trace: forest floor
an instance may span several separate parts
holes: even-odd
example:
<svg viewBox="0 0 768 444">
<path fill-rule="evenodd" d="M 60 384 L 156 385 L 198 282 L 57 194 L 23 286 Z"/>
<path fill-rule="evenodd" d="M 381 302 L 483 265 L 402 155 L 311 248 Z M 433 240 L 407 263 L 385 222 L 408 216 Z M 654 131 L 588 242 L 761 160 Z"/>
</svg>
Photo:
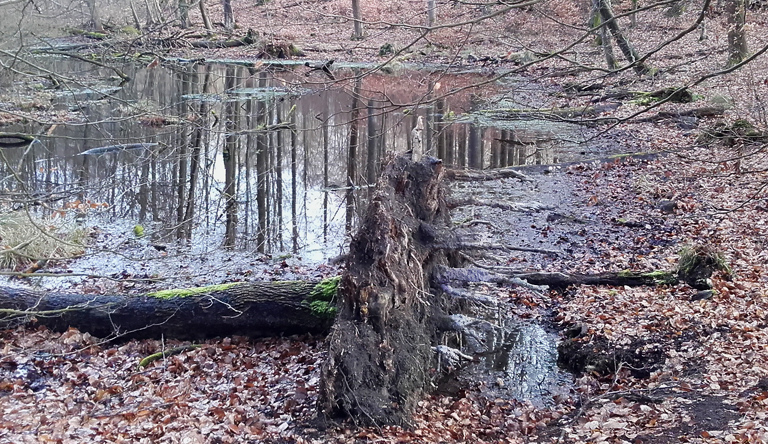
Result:
<svg viewBox="0 0 768 444">
<path fill-rule="evenodd" d="M 26 326 L 0 332 L 0 443 L 159 442 L 201 443 L 210 442 L 425 442 L 558 442 L 579 443 L 768 442 L 768 277 L 765 232 L 768 227 L 768 208 L 764 195 L 768 166 L 762 143 L 698 143 L 698 136 L 716 121 L 701 118 L 697 128 L 680 128 L 677 121 L 627 122 L 615 128 L 606 123 L 604 135 L 632 152 L 660 152 L 659 156 L 581 163 L 529 172 L 531 182 L 506 179 L 469 185 L 478 194 L 513 193 L 548 201 L 549 209 L 526 213 L 480 208 L 454 217 L 493 220 L 485 235 L 504 244 L 558 249 L 568 253 L 557 257 L 509 252 L 483 264 L 533 270 L 584 272 L 674 269 L 684 246 L 705 245 L 720 252 L 733 273 L 718 272 L 712 277 L 713 293 L 705 295 L 686 285 L 646 287 L 578 287 L 563 293 L 540 294 L 526 289 L 491 287 L 477 289 L 509 302 L 521 318 L 549 320 L 558 330 L 580 329 L 577 341 L 616 361 L 610 372 L 587 363 L 574 378 L 573 389 L 547 408 L 485 395 L 482 386 L 470 386 L 456 395 L 429 395 L 419 406 L 410 427 L 357 428 L 352 424 L 326 426 L 314 420 L 320 367 L 324 353 L 322 338 L 298 337 L 252 340 L 236 337 L 203 341 L 201 348 L 137 369 L 140 358 L 182 344 L 176 341 L 147 340 L 108 344 L 75 329 L 61 334 Z M 484 70 L 490 78 L 507 69 L 519 69 L 520 53 L 543 54 L 564 46 L 582 31 L 564 26 L 557 32 L 544 32 L 561 23 L 581 26 L 588 12 L 565 1 L 546 3 L 548 10 L 516 10 L 505 18 L 436 31 L 409 47 L 419 30 L 393 27 L 391 22 L 418 21 L 410 2 L 364 2 L 364 16 L 382 18 L 366 25 L 367 39 L 352 42 L 346 2 L 332 0 L 318 4 L 277 0 L 260 7 L 235 4 L 239 30 L 256 29 L 271 42 L 296 44 L 309 60 L 388 61 L 378 53 L 386 43 L 407 51 L 395 56 L 402 62 L 439 63 Z M 698 41 L 698 32 L 659 52 L 649 63 L 660 69 L 657 76 L 639 76 L 629 71 L 609 76 L 599 71 L 573 69 L 574 64 L 600 59 L 599 49 L 585 43 L 563 56 L 520 71 L 534 82 L 561 89 L 542 108 L 583 107 L 614 88 L 648 91 L 687 84 L 725 64 L 724 17 L 708 20 L 710 39 Z M 739 70 L 699 84 L 693 90 L 702 103 L 730 105 L 722 120 L 746 119 L 765 128 L 766 56 Z M 686 27 L 696 14 L 695 8 L 671 19 L 656 11 L 642 17 L 630 34 L 642 55 Z M 248 59 L 254 55 L 247 47 L 216 50 L 173 49 L 176 56 Z M 439 10 L 439 19 L 470 22 L 485 12 L 479 7 Z M 625 118 L 643 109 L 642 103 L 624 103 L 610 117 Z M 595 86 L 594 94 L 565 94 L 567 85 Z M 666 104 L 649 112 L 678 110 L 698 104 Z M 750 15 L 752 26 L 764 25 L 765 13 Z M 750 34 L 755 49 L 762 47 L 766 35 Z M 677 203 L 671 211 L 660 204 L 667 199 Z M 212 20 L 222 20 L 210 1 Z"/>
</svg>

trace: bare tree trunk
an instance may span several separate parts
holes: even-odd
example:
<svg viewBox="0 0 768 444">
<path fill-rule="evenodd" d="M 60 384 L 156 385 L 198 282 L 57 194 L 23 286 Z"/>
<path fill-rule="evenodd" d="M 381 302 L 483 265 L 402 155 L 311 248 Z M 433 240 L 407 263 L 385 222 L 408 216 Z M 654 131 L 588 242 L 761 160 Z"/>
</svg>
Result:
<svg viewBox="0 0 768 444">
<path fill-rule="evenodd" d="M 189 3 L 185 0 L 178 0 L 178 17 L 180 26 L 183 30 L 190 26 L 189 15 Z"/>
<path fill-rule="evenodd" d="M 469 137 L 467 149 L 468 161 L 467 165 L 471 168 L 479 169 L 483 169 L 482 136 L 481 129 L 474 125 L 469 126 Z"/>
<path fill-rule="evenodd" d="M 134 21 L 134 25 L 136 28 L 136 30 L 141 31 L 142 27 L 135 7 L 134 2 L 135 1 L 131 0 L 130 3 L 130 7 L 132 15 L 132 17 Z"/>
<path fill-rule="evenodd" d="M 435 156 L 440 159 L 446 159 L 446 146 L 447 128 L 444 122 L 445 105 L 445 99 L 438 99 L 435 104 L 435 110 L 434 127 L 436 142 L 436 151 Z"/>
<path fill-rule="evenodd" d="M 234 25 L 235 23 L 231 4 L 231 0 L 223 0 L 223 5 L 224 25 L 225 29 L 230 30 L 230 31 L 234 29 Z"/>
<path fill-rule="evenodd" d="M 445 133 L 445 158 L 446 164 L 451 165 L 455 165 L 455 141 L 456 125 L 450 125 L 446 127 Z"/>
<path fill-rule="evenodd" d="M 275 198 L 277 218 L 277 237 L 278 247 L 280 251 L 284 251 L 283 228 L 283 170 L 282 172 L 284 136 L 283 135 L 285 130 L 277 130 L 275 136 L 276 140 L 275 151 L 275 161 L 273 169 L 275 173 Z M 276 117 L 275 122 L 282 122 L 282 107 L 280 101 L 274 104 Z"/>
<path fill-rule="evenodd" d="M 298 198 L 297 191 L 298 184 L 297 163 L 297 158 L 298 136 L 295 130 L 291 132 L 291 185 L 291 203 L 292 239 L 292 252 L 297 255 L 299 251 L 299 234 L 298 223 L 297 202 Z M 290 118 L 291 123 L 293 128 L 296 128 L 296 112 L 292 112 Z"/>
<path fill-rule="evenodd" d="M 149 2 L 149 0 L 145 0 L 145 3 L 147 11 L 146 26 L 151 26 L 158 22 L 158 21 L 155 20 L 153 13 L 152 8 Z"/>
<path fill-rule="evenodd" d="M 435 156 L 435 145 L 434 141 L 435 129 L 435 103 L 431 103 L 426 107 L 425 114 L 425 121 L 423 135 L 423 145 L 422 156 Z M 434 82 L 430 82 L 428 86 L 429 92 L 427 99 L 431 100 L 433 96 Z"/>
<path fill-rule="evenodd" d="M 199 107 L 199 116 L 201 116 L 201 121 L 196 128 L 194 138 L 192 155 L 190 161 L 190 171 L 189 188 L 184 217 L 185 226 L 184 230 L 186 239 L 190 241 L 193 228 L 193 221 L 195 209 L 196 191 L 197 183 L 199 179 L 201 162 L 202 148 L 204 141 L 204 132 L 207 131 L 209 106 L 206 100 L 201 100 Z M 211 79 L 211 66 L 206 64 L 206 73 L 202 88 L 203 93 L 208 92 Z"/>
<path fill-rule="evenodd" d="M 743 61 L 748 55 L 748 47 L 746 37 L 745 23 L 746 19 L 746 0 L 727 0 L 726 5 L 726 10 L 728 25 L 728 40 L 729 58 L 726 66 L 733 66 Z"/>
<path fill-rule="evenodd" d="M 199 0 L 199 8 L 204 25 L 205 28 L 209 31 L 213 29 L 209 18 L 208 15 L 204 0 Z"/>
<path fill-rule="evenodd" d="M 457 157 L 455 161 L 455 165 L 463 167 L 467 166 L 467 124 L 457 126 L 458 130 L 456 135 L 457 149 Z"/>
<path fill-rule="evenodd" d="M 190 139 L 191 137 L 189 124 L 185 124 L 180 127 L 178 142 L 179 148 L 177 162 L 178 175 L 177 190 L 178 199 L 176 211 L 177 235 L 177 239 L 186 239 L 185 228 L 186 228 L 185 213 L 187 206 L 186 200 L 187 196 L 187 184 L 188 180 Z M 185 69 L 180 76 L 182 98 L 191 93 L 192 81 L 192 76 L 190 72 Z M 178 106 L 179 119 L 183 121 L 187 111 L 187 100 L 181 99 Z"/>
<path fill-rule="evenodd" d="M 431 27 L 435 25 L 436 19 L 436 1 L 434 0 L 427 0 L 427 26 Z"/>
<path fill-rule="evenodd" d="M 357 76 L 352 94 L 353 96 L 352 108 L 350 116 L 350 129 L 347 162 L 347 177 L 346 208 L 346 228 L 347 232 L 352 231 L 355 213 L 354 188 L 357 182 L 357 158 L 360 141 L 360 117 L 362 105 L 361 95 L 362 77 Z"/>
<path fill-rule="evenodd" d="M 236 175 L 236 157 L 237 135 L 235 134 L 238 124 L 236 120 L 238 116 L 236 110 L 238 107 L 238 102 L 227 101 L 225 105 L 226 132 L 225 143 L 223 153 L 223 158 L 225 169 L 225 184 L 223 192 L 225 203 L 225 209 L 226 217 L 224 246 L 232 248 L 235 244 L 237 221 L 237 202 L 236 195 L 237 193 L 235 181 Z M 229 65 L 226 70 L 225 87 L 227 91 L 233 89 L 235 85 L 235 68 Z"/>
<path fill-rule="evenodd" d="M 609 29 L 626 59 L 630 63 L 634 64 L 634 70 L 639 74 L 644 74 L 650 71 L 650 68 L 643 63 L 637 62 L 640 58 L 628 39 L 624 36 L 614 16 L 610 0 L 597 0 L 600 13 L 605 26 Z"/>
<path fill-rule="evenodd" d="M 361 40 L 364 38 L 364 34 L 362 20 L 362 15 L 360 7 L 360 0 L 352 0 L 352 9 L 354 28 L 352 40 Z"/>
<path fill-rule="evenodd" d="M 326 244 L 328 240 L 328 225 L 329 195 L 328 186 L 329 188 L 329 129 L 328 116 L 324 117 L 322 127 L 323 149 L 323 187 L 324 191 L 323 206 L 323 240 Z M 307 170 L 305 168 L 305 175 Z"/>
<path fill-rule="evenodd" d="M 596 28 L 599 26 L 598 34 L 597 38 L 598 44 L 602 47 L 608 69 L 611 70 L 618 68 L 618 64 L 616 60 L 607 27 L 604 23 L 600 11 L 600 0 L 593 0 L 592 5 L 593 10 L 592 14 L 592 18 L 590 22 L 592 28 Z"/>
<path fill-rule="evenodd" d="M 258 245 L 257 250 L 262 253 L 266 251 L 268 223 L 268 185 L 269 181 L 268 174 L 268 161 L 270 145 L 268 135 L 263 133 L 257 135 L 256 143 L 257 149 L 257 176 L 256 180 L 257 184 L 258 226 L 259 230 L 257 236 Z M 258 101 L 256 104 L 256 125 L 268 125 L 268 111 L 266 102 Z M 262 71 L 260 76 L 258 85 L 263 88 L 267 86 L 266 71 Z"/>
<path fill-rule="evenodd" d="M 103 32 L 104 28 L 101 20 L 99 10 L 96 4 L 96 0 L 85 0 L 91 15 L 91 24 L 94 30 L 99 32 Z"/>
<path fill-rule="evenodd" d="M 376 180 L 376 159 L 377 161 L 376 144 L 379 136 L 376 133 L 376 128 L 374 100 L 369 98 L 367 105 L 367 145 L 366 168 L 366 181 L 368 185 L 374 184 Z"/>
</svg>

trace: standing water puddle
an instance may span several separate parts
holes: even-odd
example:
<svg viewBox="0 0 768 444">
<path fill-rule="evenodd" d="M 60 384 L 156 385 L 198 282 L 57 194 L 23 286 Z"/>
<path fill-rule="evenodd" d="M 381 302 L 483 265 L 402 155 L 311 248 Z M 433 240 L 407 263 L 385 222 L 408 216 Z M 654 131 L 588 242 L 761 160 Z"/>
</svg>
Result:
<svg viewBox="0 0 768 444">
<path fill-rule="evenodd" d="M 32 124 L 6 130 L 41 135 L 31 146 L 5 149 L 6 165 L 0 165 L 4 188 L 10 193 L 26 192 L 47 197 L 43 216 L 76 216 L 129 229 L 140 224 L 154 243 L 186 242 L 192 253 L 205 253 L 224 245 L 242 251 L 299 255 L 306 261 L 318 263 L 341 254 L 365 206 L 366 198 L 378 175 L 385 152 L 406 152 L 411 146 L 413 128 L 423 121 L 423 145 L 448 164 L 459 167 L 482 168 L 572 160 L 578 148 L 557 138 L 573 139 L 575 131 L 548 122 L 500 127 L 465 116 L 480 104 L 479 93 L 489 97 L 497 92 L 498 84 L 461 92 L 431 102 L 443 94 L 485 80 L 477 74 L 446 74 L 441 72 L 405 71 L 396 75 L 374 74 L 355 80 L 353 69 L 337 69 L 335 82 L 303 66 L 273 66 L 268 69 L 234 65 L 201 64 L 169 68 L 123 68 L 133 80 L 123 86 L 90 84 L 79 89 L 58 89 L 52 97 L 54 109 L 80 112 L 85 118 L 80 122 L 45 127 Z M 77 60 L 41 59 L 51 70 L 77 77 L 104 79 L 112 73 Z M 20 185 L 8 166 L 20 166 Z"/>
</svg>

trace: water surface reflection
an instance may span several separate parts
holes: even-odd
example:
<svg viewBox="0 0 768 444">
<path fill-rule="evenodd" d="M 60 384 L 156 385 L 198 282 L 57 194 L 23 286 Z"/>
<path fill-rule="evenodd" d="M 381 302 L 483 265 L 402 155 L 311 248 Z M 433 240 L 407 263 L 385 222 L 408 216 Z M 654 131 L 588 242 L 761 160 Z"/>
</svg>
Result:
<svg viewBox="0 0 768 444">
<path fill-rule="evenodd" d="M 340 70 L 337 82 L 301 67 L 287 68 L 200 64 L 179 67 L 125 68 L 134 80 L 121 87 L 96 83 L 56 92 L 53 107 L 81 112 L 84 121 L 50 127 L 29 124 L 17 129 L 41 136 L 31 146 L 4 150 L 8 162 L 0 167 L 5 194 L 19 205 L 32 193 L 41 205 L 37 207 L 46 216 L 84 217 L 145 226 L 155 242 L 184 241 L 198 253 L 223 246 L 267 253 L 289 252 L 317 262 L 340 254 L 359 218 L 386 153 L 408 151 L 414 142 L 414 128 L 421 127 L 424 150 L 454 166 L 480 168 L 560 161 L 562 153 L 554 149 L 555 130 L 516 128 L 501 129 L 472 123 L 453 123 L 454 117 L 473 110 L 482 94 L 493 94 L 495 86 L 439 98 L 443 93 L 478 81 L 477 75 L 421 72 L 404 72 L 397 76 L 379 74 L 354 77 L 355 70 Z M 48 59 L 51 69 L 77 77 L 106 78 L 110 73 L 74 60 Z M 115 146 L 98 154 L 81 154 L 88 149 Z M 146 143 L 134 149 L 117 149 L 120 144 Z M 13 175 L 17 167 L 21 184 Z"/>
</svg>

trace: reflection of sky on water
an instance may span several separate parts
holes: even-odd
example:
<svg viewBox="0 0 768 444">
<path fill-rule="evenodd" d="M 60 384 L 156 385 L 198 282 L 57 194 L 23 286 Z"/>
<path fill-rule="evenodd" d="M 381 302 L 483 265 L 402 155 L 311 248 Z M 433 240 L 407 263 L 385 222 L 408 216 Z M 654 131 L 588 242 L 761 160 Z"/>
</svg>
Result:
<svg viewBox="0 0 768 444">
<path fill-rule="evenodd" d="M 421 116 L 431 131 L 424 139 L 434 154 L 450 164 L 481 168 L 523 163 L 552 163 L 562 159 L 552 148 L 552 132 L 531 132 L 526 129 L 497 129 L 485 122 L 455 124 L 442 120 L 445 115 L 462 115 L 477 105 L 476 92 L 459 94 L 438 102 L 424 104 L 434 86 L 459 88 L 474 81 L 472 75 L 449 75 L 406 71 L 402 76 L 368 75 L 359 82 L 307 83 L 318 80 L 290 70 L 266 72 L 240 66 L 200 65 L 183 67 L 146 69 L 130 66 L 122 67 L 134 79 L 120 89 L 108 84 L 70 85 L 53 95 L 53 108 L 80 111 L 85 117 L 83 122 L 50 126 L 30 124 L 14 129 L 40 135 L 40 141 L 27 148 L 5 150 L 9 164 L 0 167 L 7 195 L 28 190 L 36 196 L 50 196 L 45 205 L 34 208 L 45 216 L 78 200 L 110 205 L 99 218 L 117 224 L 146 224 L 156 241 L 169 243 L 185 237 L 192 252 L 206 252 L 221 246 L 226 229 L 227 177 L 223 153 L 232 147 L 236 161 L 233 183 L 236 208 L 236 249 L 272 253 L 290 252 L 318 262 L 340 254 L 365 207 L 368 184 L 374 182 L 386 152 L 408 150 L 412 128 Z M 91 65 L 66 59 L 48 59 L 54 71 L 104 79 L 112 74 Z M 91 148 L 134 143 L 158 144 L 147 149 L 123 150 L 87 156 L 78 155 Z M 356 150 L 349 151 L 354 115 L 359 136 Z M 19 165 L 24 188 L 15 183 L 10 170 Z M 295 128 L 264 132 L 262 128 L 278 124 L 292 124 Z M 354 185 L 354 192 L 327 190 Z M 338 78 L 352 73 L 341 71 Z M 197 158 L 197 174 L 192 173 Z"/>
</svg>

